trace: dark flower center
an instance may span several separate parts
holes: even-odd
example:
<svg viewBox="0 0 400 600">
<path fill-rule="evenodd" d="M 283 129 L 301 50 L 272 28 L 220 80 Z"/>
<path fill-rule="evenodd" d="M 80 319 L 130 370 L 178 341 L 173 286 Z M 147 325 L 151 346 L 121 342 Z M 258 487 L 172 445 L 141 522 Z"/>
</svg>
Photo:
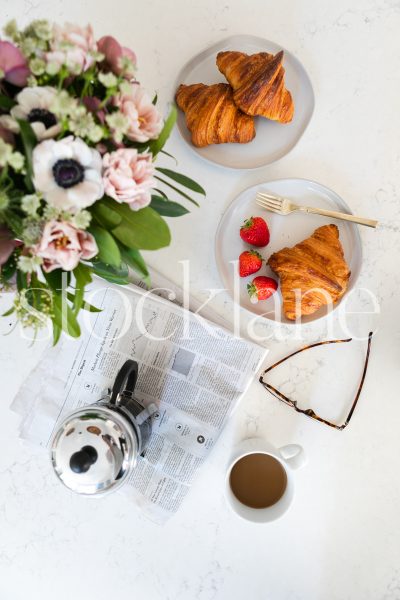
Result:
<svg viewBox="0 0 400 600">
<path fill-rule="evenodd" d="M 38 108 L 34 108 L 29 112 L 28 116 L 28 120 L 30 123 L 35 122 L 41 122 L 45 127 L 47 129 L 57 124 L 56 116 L 51 112 L 45 109 Z"/>
<path fill-rule="evenodd" d="M 61 188 L 69 188 L 81 183 L 84 179 L 84 169 L 80 163 L 73 159 L 59 159 L 53 166 L 52 170 L 55 181 Z"/>
</svg>

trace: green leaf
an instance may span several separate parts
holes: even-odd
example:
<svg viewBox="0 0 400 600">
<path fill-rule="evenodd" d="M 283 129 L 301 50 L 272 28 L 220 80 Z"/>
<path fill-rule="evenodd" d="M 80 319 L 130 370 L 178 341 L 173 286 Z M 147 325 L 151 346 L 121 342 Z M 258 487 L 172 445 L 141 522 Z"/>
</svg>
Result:
<svg viewBox="0 0 400 600">
<path fill-rule="evenodd" d="M 153 192 L 154 191 L 161 195 L 164 199 L 168 200 L 168 197 L 166 193 L 162 190 L 157 188 L 153 188 Z"/>
<path fill-rule="evenodd" d="M 156 105 L 158 99 L 158 95 L 157 92 L 153 98 L 152 103 L 154 105 Z"/>
<path fill-rule="evenodd" d="M 178 162 L 176 158 L 171 154 L 164 150 L 161 150 L 160 152 L 165 155 L 174 160 L 174 161 L 177 167 L 178 163 Z"/>
<path fill-rule="evenodd" d="M 58 342 L 60 338 L 61 334 L 61 328 L 54 322 L 54 318 L 53 321 L 53 346 L 55 346 Z"/>
<path fill-rule="evenodd" d="M 112 209 L 112 204 L 113 200 L 109 198 L 110 202 L 107 206 L 103 201 L 99 201 L 94 204 L 90 209 L 90 211 L 98 223 L 107 229 L 111 229 L 119 225 L 122 219 L 120 215 Z"/>
<path fill-rule="evenodd" d="M 125 247 L 121 243 L 120 248 L 122 256 L 126 263 L 130 266 L 137 272 L 141 275 L 146 284 L 146 285 L 150 286 L 150 276 L 145 262 L 139 250 Z"/>
<path fill-rule="evenodd" d="M 0 109 L 7 111 L 8 111 L 12 108 L 17 104 L 14 100 L 3 94 L 0 94 Z"/>
<path fill-rule="evenodd" d="M 83 302 L 81 306 L 81 308 L 90 312 L 97 313 L 102 312 L 102 310 L 87 302 Z M 76 298 L 77 294 L 74 294 L 70 292 L 67 292 L 67 297 L 75 306 L 76 300 Z"/>
<path fill-rule="evenodd" d="M 70 284 L 71 276 L 70 272 L 61 270 L 60 268 L 47 273 L 43 271 L 44 276 L 49 286 L 53 291 L 58 292 L 62 290 L 67 288 Z"/>
<path fill-rule="evenodd" d="M 33 149 L 37 143 L 37 139 L 33 130 L 29 122 L 21 119 L 16 119 L 19 125 L 21 138 L 23 144 L 26 162 L 26 183 L 29 190 L 32 191 L 34 190 L 33 181 L 33 170 L 32 157 Z"/>
<path fill-rule="evenodd" d="M 189 212 L 185 207 L 178 203 L 172 201 L 166 200 L 164 198 L 156 196 L 152 196 L 150 207 L 157 211 L 161 216 L 177 217 L 181 216 Z"/>
<path fill-rule="evenodd" d="M 5 317 L 9 316 L 14 313 L 15 309 L 15 307 L 13 306 L 5 312 L 0 316 Z"/>
<path fill-rule="evenodd" d="M 9 258 L 6 263 L 4 263 L 0 268 L 1 281 L 9 281 L 14 274 L 15 274 L 17 267 L 17 254 L 14 252 Z"/>
<path fill-rule="evenodd" d="M 27 278 L 27 274 L 19 270 L 17 270 L 16 277 L 17 288 L 19 292 L 20 291 L 27 288 L 28 286 Z"/>
<path fill-rule="evenodd" d="M 156 211 L 149 207 L 144 208 L 138 211 L 134 211 L 126 204 L 118 204 L 115 210 L 121 215 L 122 219 L 121 224 L 114 228 L 112 232 L 115 237 L 126 246 L 130 248 L 149 250 L 154 250 L 170 245 L 171 237 L 168 225 Z"/>
<path fill-rule="evenodd" d="M 166 168 L 156 167 L 157 172 L 158 171 L 180 184 L 195 192 L 202 194 L 205 196 L 206 194 L 205 190 L 196 182 L 187 176 Z"/>
<path fill-rule="evenodd" d="M 184 192 L 167 181 L 155 175 L 154 178 L 163 183 L 175 191 L 198 207 L 200 206 L 197 201 L 196 201 Z"/>
<path fill-rule="evenodd" d="M 112 235 L 102 227 L 92 225 L 88 230 L 94 237 L 98 247 L 98 257 L 100 261 L 113 266 L 119 267 L 121 263 L 121 255 L 117 244 Z"/>
<path fill-rule="evenodd" d="M 83 304 L 84 298 L 85 286 L 92 281 L 90 267 L 80 262 L 73 272 L 76 280 L 75 293 L 73 300 L 74 311 L 75 315 L 78 315 L 79 311 Z"/>
<path fill-rule="evenodd" d="M 115 283 L 121 285 L 125 285 L 129 283 L 129 279 L 128 278 L 129 272 L 126 264 L 122 263 L 120 267 L 116 268 L 98 261 L 95 262 L 93 262 L 93 273 L 112 283 Z"/>
<path fill-rule="evenodd" d="M 159 153 L 164 146 L 175 124 L 177 117 L 177 109 L 174 103 L 173 105 L 172 103 L 170 113 L 165 121 L 164 126 L 158 138 L 150 142 L 149 147 L 150 152 L 155 156 Z"/>
<path fill-rule="evenodd" d="M 76 338 L 80 336 L 80 326 L 73 311 L 67 301 L 67 297 L 64 295 L 64 303 L 62 293 L 53 292 L 53 326 L 54 329 L 54 323 L 60 330 L 64 330 L 69 336 Z M 54 344 L 54 337 L 53 342 Z"/>
</svg>

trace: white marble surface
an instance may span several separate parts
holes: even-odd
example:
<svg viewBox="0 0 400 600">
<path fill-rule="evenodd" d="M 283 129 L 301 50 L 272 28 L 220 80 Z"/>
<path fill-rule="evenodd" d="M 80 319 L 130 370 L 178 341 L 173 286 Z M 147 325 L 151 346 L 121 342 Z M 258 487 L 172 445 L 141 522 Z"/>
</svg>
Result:
<svg viewBox="0 0 400 600">
<path fill-rule="evenodd" d="M 200 209 L 172 223 L 173 245 L 148 259 L 174 281 L 179 279 L 179 260 L 190 258 L 194 291 L 200 298 L 205 288 L 219 286 L 213 255 L 213 238 L 220 216 L 238 191 L 258 182 L 281 177 L 297 176 L 317 180 L 339 192 L 356 212 L 382 220 L 380 231 L 362 230 L 364 266 L 360 282 L 378 296 L 381 309 L 365 390 L 350 427 L 343 434 L 317 425 L 265 395 L 257 382 L 253 385 L 180 511 L 163 529 L 143 519 L 123 496 L 114 495 L 96 502 L 70 495 L 53 479 L 46 456 L 17 440 L 18 417 L 7 409 L 21 382 L 40 358 L 43 345 L 30 346 L 17 331 L 0 339 L 1 406 L 0 499 L 0 600 L 88 600 L 125 597 L 153 600 L 242 600 L 394 600 L 400 598 L 400 520 L 399 437 L 400 409 L 398 398 L 400 325 L 399 316 L 400 203 L 396 193 L 400 183 L 400 35 L 400 0 L 337 0 L 330 3 L 318 0 L 238 0 L 108 1 L 100 0 L 14 0 L 3 5 L 2 22 L 16 16 L 22 24 L 37 17 L 92 23 L 99 36 L 110 32 L 137 51 L 142 82 L 158 90 L 163 103 L 171 97 L 171 85 L 182 63 L 206 46 L 234 32 L 261 35 L 288 47 L 305 65 L 316 89 L 316 111 L 307 133 L 291 154 L 272 166 L 252 172 L 231 172 L 207 165 L 190 152 L 175 132 L 167 148 L 178 158 L 180 168 L 206 185 L 208 194 Z M 233 440 L 252 434 L 263 435 L 276 445 L 301 442 L 309 457 L 308 466 L 297 474 L 297 496 L 289 513 L 282 520 L 267 526 L 255 526 L 239 520 L 227 510 L 222 493 L 224 468 Z M 299 341 L 275 339 L 273 326 L 269 325 L 271 360 L 299 346 Z M 324 324 L 316 323 L 304 332 L 310 342 L 324 335 Z M 229 317 L 233 307 L 226 296 L 215 300 L 215 307 Z M 348 363 L 347 375 L 358 376 L 357 363 Z M 314 396 L 324 387 L 317 376 L 313 392 Z M 360 328 L 368 328 L 370 318 L 360 319 Z M 3 319 L 0 330 L 5 333 L 11 325 Z M 289 378 L 286 370 L 280 376 L 282 383 Z"/>
</svg>

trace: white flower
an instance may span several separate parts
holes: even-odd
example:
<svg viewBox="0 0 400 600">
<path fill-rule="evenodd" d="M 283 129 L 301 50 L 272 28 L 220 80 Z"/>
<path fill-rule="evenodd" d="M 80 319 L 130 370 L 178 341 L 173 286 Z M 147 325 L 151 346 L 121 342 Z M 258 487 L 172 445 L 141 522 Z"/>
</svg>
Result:
<svg viewBox="0 0 400 600">
<path fill-rule="evenodd" d="M 43 87 L 31 87 L 23 89 L 16 97 L 17 105 L 12 108 L 9 115 L 0 116 L 0 125 L 10 130 L 15 133 L 19 133 L 19 127 L 17 119 L 28 120 L 38 140 L 48 139 L 54 137 L 61 131 L 61 127 L 55 115 L 51 110 L 51 106 L 57 93 L 56 89 L 45 86 Z"/>
<path fill-rule="evenodd" d="M 47 140 L 37 145 L 33 152 L 33 161 L 34 183 L 36 190 L 42 192 L 46 202 L 60 210 L 76 212 L 92 204 L 103 196 L 104 190 L 102 180 L 102 160 L 98 151 L 88 147 L 82 139 L 69 136 L 59 141 Z"/>
</svg>

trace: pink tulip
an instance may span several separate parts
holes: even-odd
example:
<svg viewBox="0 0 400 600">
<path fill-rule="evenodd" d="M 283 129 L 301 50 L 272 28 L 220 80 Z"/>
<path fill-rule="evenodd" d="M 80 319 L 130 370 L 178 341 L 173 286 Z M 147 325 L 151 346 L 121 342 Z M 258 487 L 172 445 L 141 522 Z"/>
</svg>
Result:
<svg viewBox="0 0 400 600">
<path fill-rule="evenodd" d="M 66 271 L 71 271 L 77 266 L 81 259 L 86 260 L 93 258 L 98 252 L 98 248 L 94 238 L 91 234 L 83 230 L 78 229 L 70 223 L 62 221 L 49 221 L 45 226 L 42 235 L 42 239 L 33 250 L 39 256 L 43 258 L 42 269 L 48 273 L 55 269 L 60 268 Z"/>
<path fill-rule="evenodd" d="M 131 61 L 134 67 L 136 64 L 136 56 L 134 52 L 128 48 L 122 47 L 114 37 L 110 36 L 104 36 L 97 42 L 98 51 L 105 55 L 105 60 L 104 60 L 106 68 L 113 72 L 114 74 L 119 75 L 123 74 L 129 77 L 134 76 L 133 68 L 128 70 L 123 73 L 123 71 L 121 59 L 125 57 Z"/>
<path fill-rule="evenodd" d="M 25 58 L 19 49 L 11 43 L 6 41 L 0 41 L 0 68 L 3 72 L 3 78 L 10 83 L 19 87 L 23 87 L 27 84 L 27 79 L 30 74 L 30 70 L 27 66 Z"/>
</svg>

